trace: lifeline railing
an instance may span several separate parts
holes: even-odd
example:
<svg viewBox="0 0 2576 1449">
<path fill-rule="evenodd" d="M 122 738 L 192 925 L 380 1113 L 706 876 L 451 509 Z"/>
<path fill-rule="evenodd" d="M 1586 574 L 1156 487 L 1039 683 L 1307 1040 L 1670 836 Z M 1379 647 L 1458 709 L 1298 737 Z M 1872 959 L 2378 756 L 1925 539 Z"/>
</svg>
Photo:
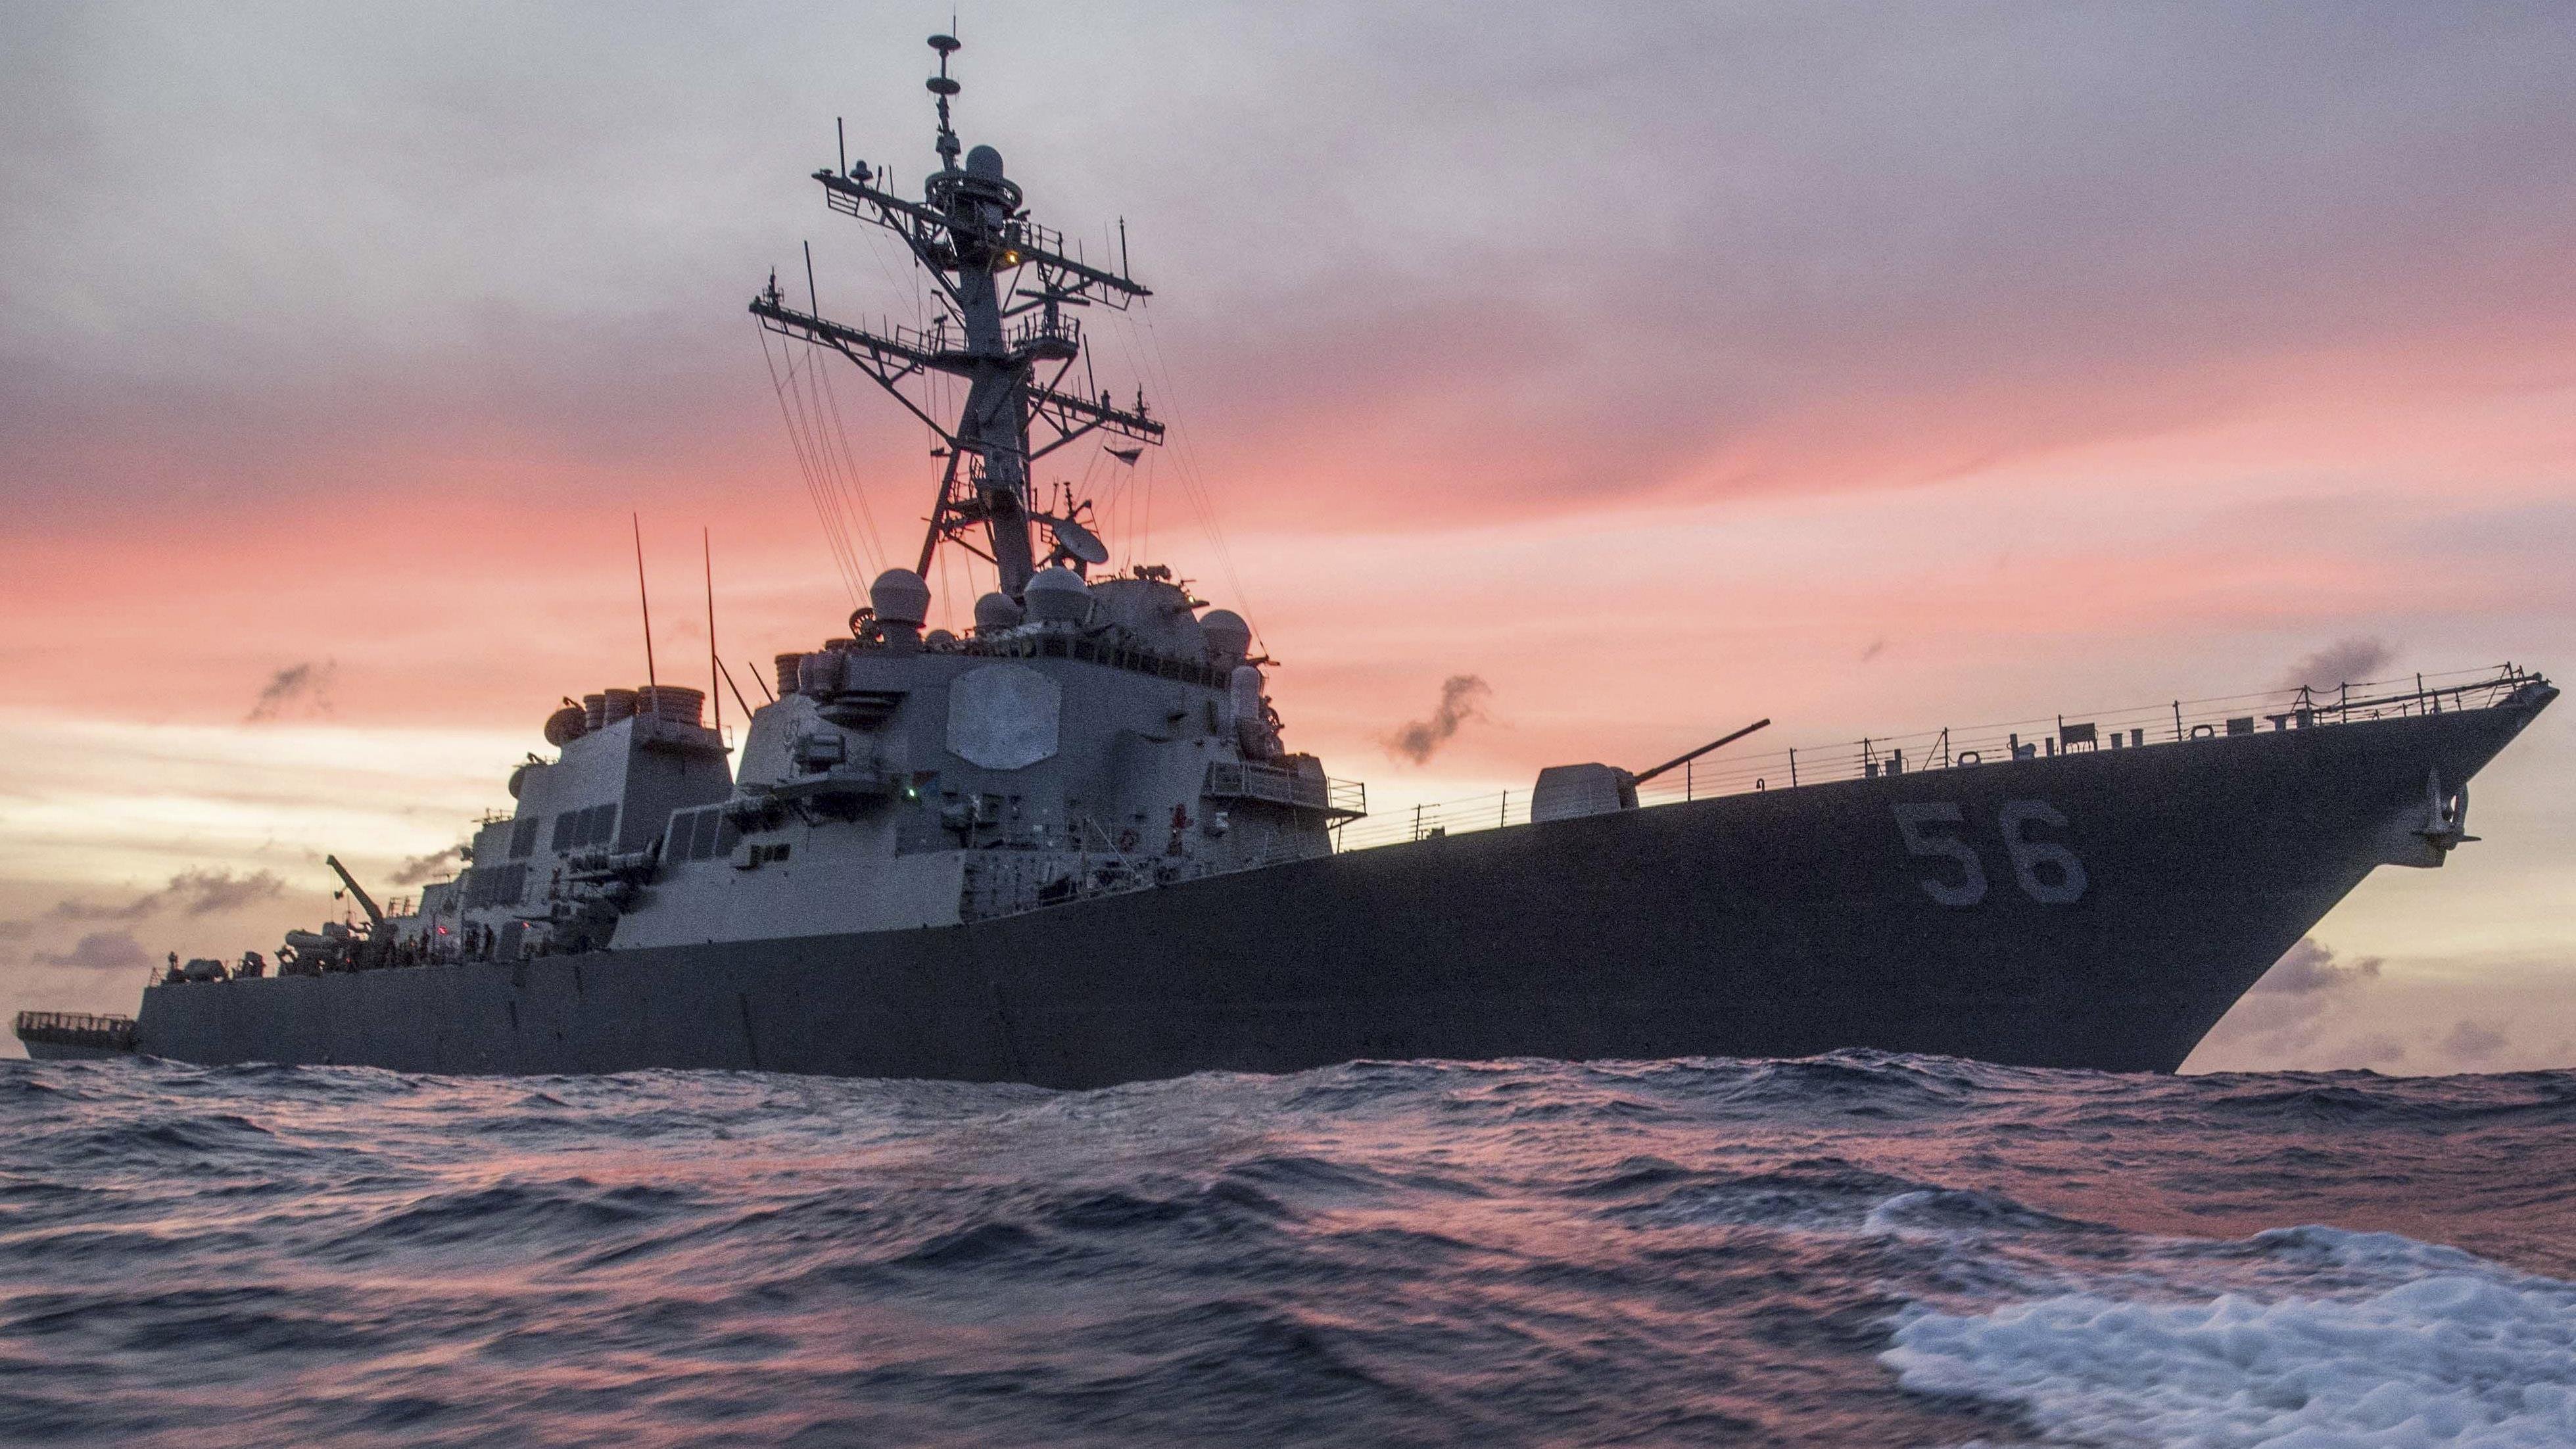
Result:
<svg viewBox="0 0 2576 1449">
<path fill-rule="evenodd" d="M 2509 663 L 2491 668 L 2338 686 L 2331 690 L 2306 687 L 2171 702 L 2160 705 L 2004 722 L 1960 732 L 1948 728 L 1902 735 L 1867 737 L 1852 743 L 1700 759 L 1637 788 L 1641 808 L 1720 796 L 2075 752 L 2153 747 L 2259 732 L 2327 726 L 2354 721 L 2492 708 L 2546 682 L 2542 676 Z M 1413 807 L 1341 825 L 1332 832 L 1337 850 L 1356 850 L 1529 823 L 1531 791 L 1512 790 Z"/>
<path fill-rule="evenodd" d="M 1238 762 L 1211 761 L 1207 771 L 1202 794 L 1214 799 L 1253 799 L 1319 811 L 1338 817 L 1355 819 L 1367 815 L 1365 784 L 1250 761 Z"/>
<path fill-rule="evenodd" d="M 16 1013 L 14 1032 L 22 1040 L 36 1039 L 90 1046 L 124 1048 L 133 1045 L 135 1020 L 121 1015 L 29 1010 Z"/>
</svg>

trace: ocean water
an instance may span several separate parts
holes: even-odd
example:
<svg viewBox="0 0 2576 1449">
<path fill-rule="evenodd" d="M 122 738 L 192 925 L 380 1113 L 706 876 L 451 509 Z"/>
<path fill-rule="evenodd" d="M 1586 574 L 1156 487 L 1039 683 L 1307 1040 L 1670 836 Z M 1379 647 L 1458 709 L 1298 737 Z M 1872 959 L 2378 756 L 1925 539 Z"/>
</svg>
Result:
<svg viewBox="0 0 2576 1449">
<path fill-rule="evenodd" d="M 1290 1077 L 1209 1076 L 1095 1092 L 673 1072 L 586 1079 L 426 1079 L 365 1070 L 7 1062 L 0 1075 L 0 1442 L 129 1445 L 1580 1444 L 2394 1446 L 2576 1445 L 2576 1072 L 2409 1081 L 2354 1074 L 2143 1079 L 1859 1053 L 1793 1062 L 1358 1064 Z"/>
</svg>

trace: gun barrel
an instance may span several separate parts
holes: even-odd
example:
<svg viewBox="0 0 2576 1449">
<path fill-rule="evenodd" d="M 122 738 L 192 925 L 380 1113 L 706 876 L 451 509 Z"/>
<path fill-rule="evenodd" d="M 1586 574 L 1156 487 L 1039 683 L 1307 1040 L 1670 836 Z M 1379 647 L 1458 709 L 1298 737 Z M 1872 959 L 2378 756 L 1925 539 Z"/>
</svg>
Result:
<svg viewBox="0 0 2576 1449">
<path fill-rule="evenodd" d="M 1767 717 L 1634 776 L 1634 783 L 1642 783 L 1762 729 L 1772 721 Z"/>
</svg>

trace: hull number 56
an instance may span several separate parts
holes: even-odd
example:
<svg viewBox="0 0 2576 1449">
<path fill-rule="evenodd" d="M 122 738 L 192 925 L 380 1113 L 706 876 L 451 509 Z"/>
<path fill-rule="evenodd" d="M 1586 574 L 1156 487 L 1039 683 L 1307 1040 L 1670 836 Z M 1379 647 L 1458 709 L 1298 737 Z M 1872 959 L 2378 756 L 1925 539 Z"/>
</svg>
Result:
<svg viewBox="0 0 2576 1449">
<path fill-rule="evenodd" d="M 2027 838 L 2034 825 L 2062 831 L 2069 822 L 2056 808 L 2040 800 L 2013 800 L 2000 805 L 1996 824 L 2018 888 L 2032 900 L 2044 904 L 2069 904 L 2081 899 L 2088 885 L 2086 870 L 2073 852 L 2060 842 Z M 1919 884 L 1931 899 L 1946 906 L 1971 907 L 1986 899 L 1989 875 L 1976 848 L 1969 843 L 1961 807 L 1948 803 L 1905 803 L 1891 807 L 1906 848 L 1912 855 L 1948 861 L 1942 874 L 1920 877 Z"/>
</svg>

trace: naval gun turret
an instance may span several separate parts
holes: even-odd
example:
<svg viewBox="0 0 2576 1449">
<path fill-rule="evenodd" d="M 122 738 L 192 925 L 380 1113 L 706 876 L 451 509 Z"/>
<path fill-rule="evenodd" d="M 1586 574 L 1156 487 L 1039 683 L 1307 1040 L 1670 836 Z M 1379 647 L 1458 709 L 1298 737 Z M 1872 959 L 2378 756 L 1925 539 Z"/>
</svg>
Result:
<svg viewBox="0 0 2576 1449">
<path fill-rule="evenodd" d="M 1543 768 L 1531 796 L 1531 820 L 1538 823 L 1639 808 L 1637 787 L 1771 725 L 1767 717 L 1643 771 L 1632 772 L 1596 762 Z"/>
</svg>

